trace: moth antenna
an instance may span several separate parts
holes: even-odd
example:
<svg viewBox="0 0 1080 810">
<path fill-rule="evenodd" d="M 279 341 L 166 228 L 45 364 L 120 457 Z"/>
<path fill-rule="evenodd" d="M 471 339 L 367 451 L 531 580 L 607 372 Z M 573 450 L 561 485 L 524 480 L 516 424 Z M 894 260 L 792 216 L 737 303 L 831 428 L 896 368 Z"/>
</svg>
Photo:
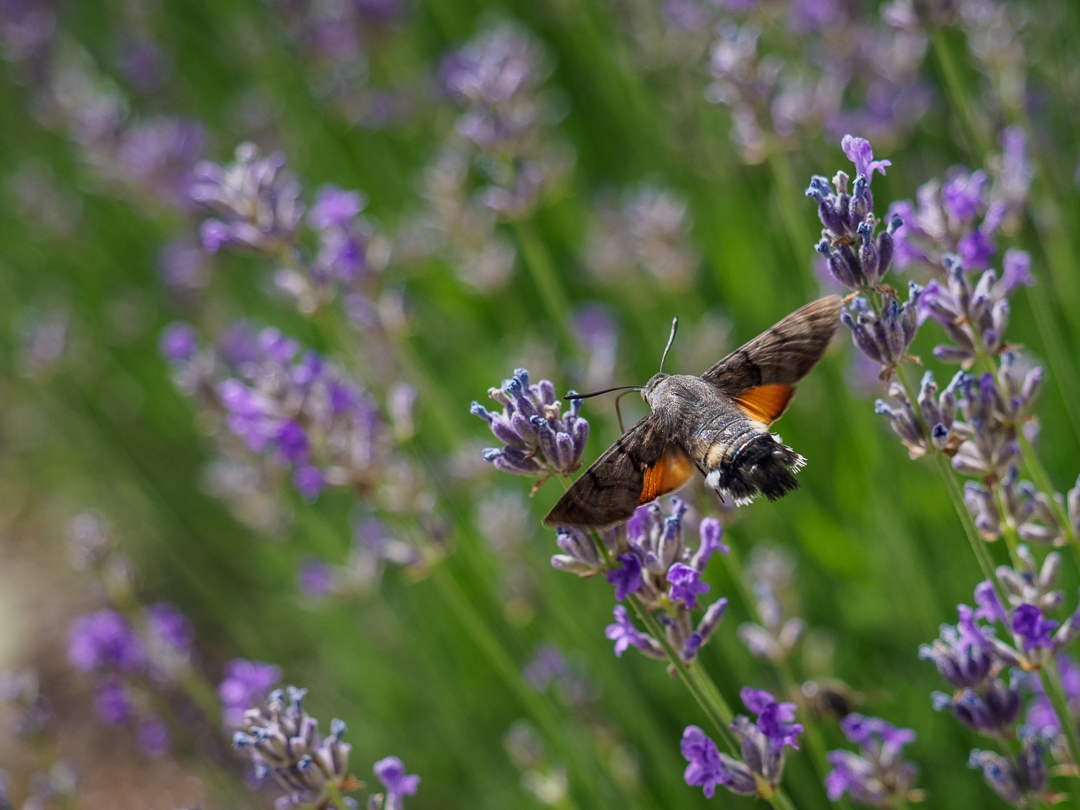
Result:
<svg viewBox="0 0 1080 810">
<path fill-rule="evenodd" d="M 678 325 L 678 317 L 676 316 L 673 321 L 669 338 L 663 354 L 660 366 L 660 372 L 663 372 L 664 363 L 675 338 Z"/>
<path fill-rule="evenodd" d="M 615 404 L 621 433 L 625 434 L 626 431 L 623 424 L 623 420 L 621 415 L 620 402 L 621 398 L 633 392 L 629 390 L 621 393 L 616 397 Z M 641 390 L 640 388 L 636 390 Z"/>
<path fill-rule="evenodd" d="M 586 394 L 579 394 L 575 392 L 570 392 L 562 398 L 565 400 L 576 400 L 590 398 L 615 391 L 636 390 L 638 391 L 643 390 L 641 386 L 621 386 L 607 389 Z"/>
</svg>

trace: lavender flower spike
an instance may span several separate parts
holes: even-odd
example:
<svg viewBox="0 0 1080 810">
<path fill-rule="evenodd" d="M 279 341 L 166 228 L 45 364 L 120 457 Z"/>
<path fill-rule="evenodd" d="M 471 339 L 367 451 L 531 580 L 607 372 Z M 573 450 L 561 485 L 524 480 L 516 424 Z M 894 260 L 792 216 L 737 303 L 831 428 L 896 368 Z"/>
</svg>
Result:
<svg viewBox="0 0 1080 810">
<path fill-rule="evenodd" d="M 684 772 L 684 779 L 689 786 L 702 786 L 705 797 L 712 798 L 718 784 L 740 795 L 754 795 L 758 789 L 752 773 L 746 766 L 719 752 L 714 742 L 698 726 L 688 726 L 684 731 L 681 743 L 682 754 L 689 762 Z"/>
<path fill-rule="evenodd" d="M 254 144 L 245 142 L 237 146 L 234 162 L 226 166 L 204 161 L 195 167 L 195 180 L 189 191 L 191 199 L 215 211 L 222 218 L 204 220 L 200 230 L 204 248 L 210 254 L 224 247 L 248 249 L 271 254 L 294 242 L 303 211 L 300 186 L 294 175 L 285 168 L 285 156 L 279 152 L 263 157 Z"/>
<path fill-rule="evenodd" d="M 501 413 L 490 411 L 477 402 L 473 402 L 470 411 L 487 422 L 493 434 L 505 446 L 484 450 L 484 458 L 504 472 L 527 476 L 569 475 L 581 466 L 589 429 L 588 422 L 580 416 L 581 400 L 573 400 L 567 414 L 561 415 L 561 403 L 556 394 L 554 385 L 546 379 L 530 386 L 528 370 L 516 369 L 512 378 L 505 380 L 500 388 L 489 389 L 489 396 L 504 407 Z"/>
<path fill-rule="evenodd" d="M 833 769 L 824 779 L 830 801 L 838 801 L 846 792 L 857 804 L 874 807 L 892 807 L 896 801 L 920 801 L 923 793 L 910 788 L 918 773 L 917 766 L 902 759 L 902 748 L 916 737 L 911 729 L 900 729 L 881 719 L 853 714 L 841 720 L 841 728 L 848 740 L 860 746 L 859 754 L 843 750 L 828 752 L 828 759 Z"/>
<path fill-rule="evenodd" d="M 686 609 L 691 610 L 697 606 L 697 595 L 706 593 L 712 588 L 707 583 L 701 582 L 701 572 L 683 563 L 676 563 L 668 570 L 667 580 L 671 585 L 669 596 L 674 601 L 682 601 Z"/>
<path fill-rule="evenodd" d="M 323 738 L 319 733 L 317 720 L 309 716 L 302 708 L 302 702 L 307 690 L 289 686 L 286 691 L 278 690 L 271 694 L 267 710 L 253 709 L 246 713 L 242 731 L 237 731 L 232 739 L 234 748 L 248 750 L 257 770 L 271 775 L 287 793 L 276 802 L 278 809 L 303 806 L 328 807 L 332 789 L 340 792 L 347 778 L 348 758 L 352 746 L 340 741 L 346 730 L 345 723 L 335 718 L 331 723 L 331 734 Z"/>
</svg>

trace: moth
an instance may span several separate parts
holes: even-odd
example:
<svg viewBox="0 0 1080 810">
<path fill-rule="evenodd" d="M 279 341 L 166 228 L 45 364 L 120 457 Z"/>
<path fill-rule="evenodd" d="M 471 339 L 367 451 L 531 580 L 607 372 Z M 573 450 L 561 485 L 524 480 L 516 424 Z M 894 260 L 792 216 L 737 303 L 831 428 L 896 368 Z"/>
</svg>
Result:
<svg viewBox="0 0 1080 810">
<path fill-rule="evenodd" d="M 704 475 L 707 486 L 743 505 L 762 493 L 772 501 L 799 487 L 794 475 L 806 462 L 768 429 L 785 412 L 795 392 L 794 386 L 819 362 L 838 327 L 842 303 L 841 296 L 828 296 L 806 305 L 715 364 L 700 376 L 657 373 L 640 391 L 652 412 L 639 421 L 582 474 L 544 519 L 544 525 L 607 529 L 627 521 L 638 507 L 686 486 L 696 469 Z M 665 356 L 675 335 L 674 325 Z"/>
</svg>

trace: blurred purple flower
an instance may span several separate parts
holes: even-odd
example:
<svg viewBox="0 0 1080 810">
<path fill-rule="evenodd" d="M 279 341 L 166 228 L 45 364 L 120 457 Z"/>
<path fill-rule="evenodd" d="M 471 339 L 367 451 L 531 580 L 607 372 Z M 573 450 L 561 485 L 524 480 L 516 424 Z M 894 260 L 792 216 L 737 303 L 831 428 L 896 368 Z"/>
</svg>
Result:
<svg viewBox="0 0 1080 810">
<path fill-rule="evenodd" d="M 414 795 L 417 791 L 420 780 L 419 775 L 407 775 L 402 761 L 398 757 L 390 756 L 375 763 L 373 770 L 376 776 L 385 788 L 387 792 L 385 810 L 399 810 L 402 806 L 402 797 L 409 795 Z"/>
<path fill-rule="evenodd" d="M 157 717 L 153 716 L 144 719 L 140 722 L 136 730 L 136 739 L 139 746 L 148 756 L 159 757 L 168 754 L 171 748 L 171 739 L 168 727 Z"/>
<path fill-rule="evenodd" d="M 302 563 L 297 572 L 297 579 L 299 587 L 307 597 L 317 599 L 322 598 L 333 592 L 336 584 L 335 568 L 327 563 L 317 560 L 309 560 Z"/>
<path fill-rule="evenodd" d="M 189 653 L 194 639 L 194 629 L 189 619 L 181 613 L 175 605 L 163 602 L 151 605 L 146 609 L 147 632 L 154 638 L 183 654 Z"/>
<path fill-rule="evenodd" d="M 146 663 L 146 654 L 142 640 L 121 614 L 109 607 L 93 613 L 77 617 L 71 624 L 68 641 L 68 658 L 74 668 L 84 672 L 97 669 L 130 672 L 139 671 Z"/>
<path fill-rule="evenodd" d="M 168 361 L 175 363 L 189 360 L 198 348 L 199 343 L 198 334 L 194 328 L 189 324 L 181 322 L 172 323 L 163 331 L 159 346 L 161 353 Z"/>
<path fill-rule="evenodd" d="M 123 680 L 109 678 L 98 684 L 95 702 L 95 712 L 99 720 L 106 725 L 115 726 L 123 725 L 131 719 L 133 712 L 130 689 Z"/>
<path fill-rule="evenodd" d="M 225 725 L 237 727 L 243 723 L 245 711 L 263 704 L 271 687 L 282 679 L 282 670 L 279 666 L 243 659 L 233 659 L 225 665 L 224 678 L 217 688 L 217 693 L 223 705 L 223 717 Z"/>
</svg>

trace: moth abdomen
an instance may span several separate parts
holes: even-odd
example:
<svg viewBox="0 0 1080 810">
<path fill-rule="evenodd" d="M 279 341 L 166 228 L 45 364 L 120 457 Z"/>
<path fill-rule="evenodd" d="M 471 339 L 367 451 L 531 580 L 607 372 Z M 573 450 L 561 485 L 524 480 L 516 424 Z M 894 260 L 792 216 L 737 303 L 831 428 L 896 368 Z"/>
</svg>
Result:
<svg viewBox="0 0 1080 810">
<path fill-rule="evenodd" d="M 728 492 L 738 505 L 748 503 L 758 494 L 763 494 L 770 500 L 775 500 L 798 488 L 794 473 L 804 465 L 806 459 L 768 434 L 763 434 L 753 438 L 738 451 L 732 460 L 711 471 L 707 477 L 707 484 L 723 492 Z"/>
</svg>

